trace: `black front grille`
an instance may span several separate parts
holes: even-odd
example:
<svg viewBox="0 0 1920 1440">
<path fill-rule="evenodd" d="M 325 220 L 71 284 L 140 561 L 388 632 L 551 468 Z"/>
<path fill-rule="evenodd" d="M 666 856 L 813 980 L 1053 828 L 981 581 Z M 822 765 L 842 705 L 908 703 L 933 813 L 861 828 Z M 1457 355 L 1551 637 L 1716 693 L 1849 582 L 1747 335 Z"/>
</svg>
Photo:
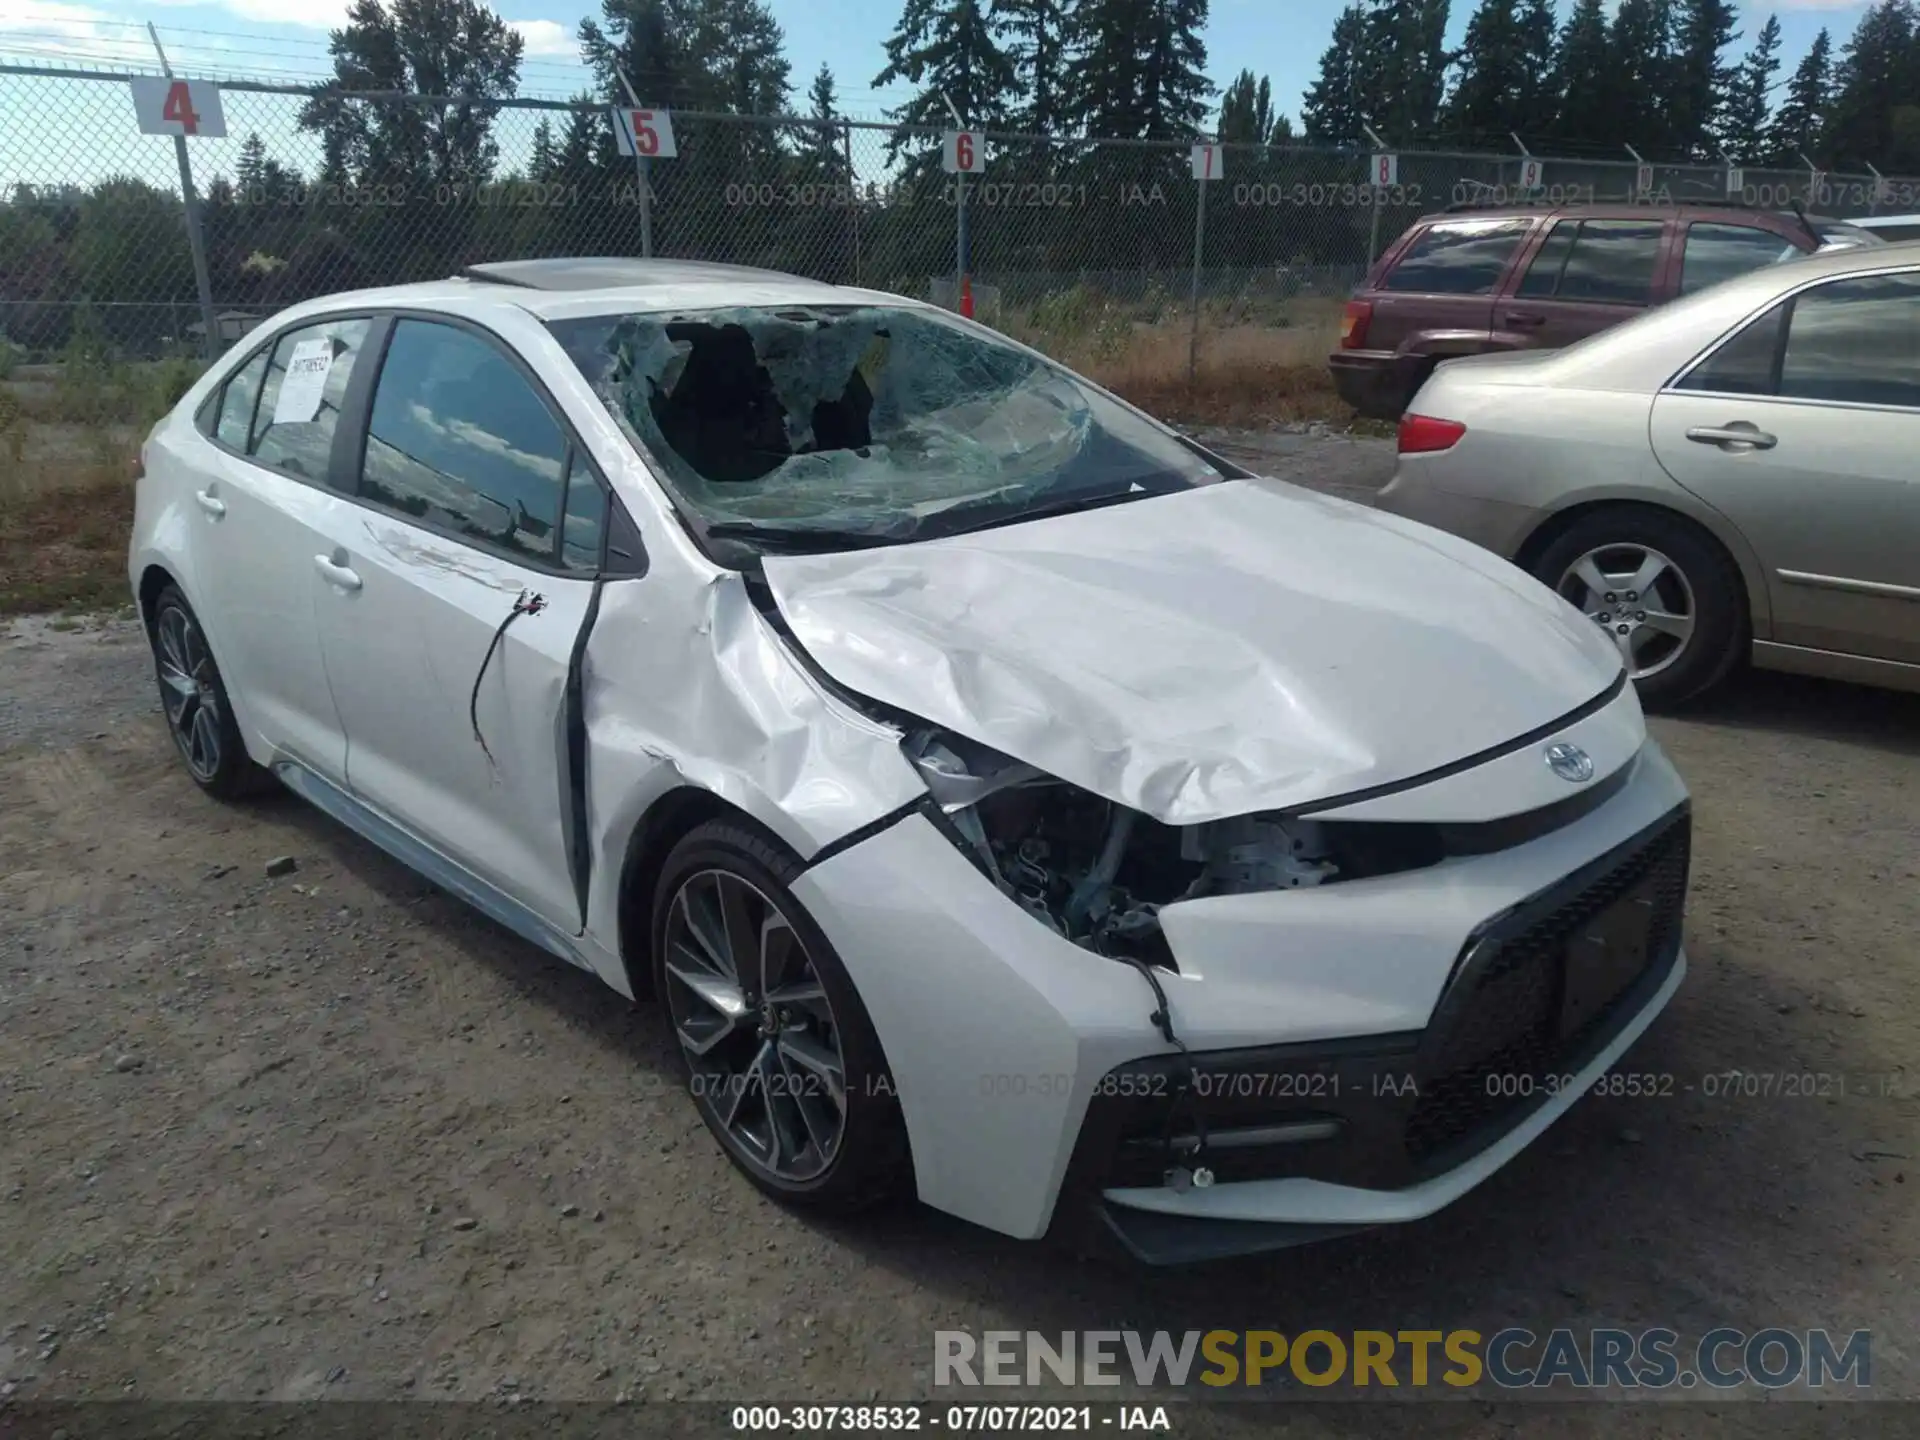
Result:
<svg viewBox="0 0 1920 1440">
<path fill-rule="evenodd" d="M 1678 951 L 1689 865 L 1690 820 L 1684 811 L 1653 834 L 1502 917 L 1472 938 L 1422 1043 L 1416 1069 L 1419 1098 L 1407 1120 L 1404 1145 L 1421 1168 L 1449 1168 L 1518 1122 L 1518 1113 L 1551 1097 L 1562 1079 L 1586 1063 L 1631 1008 L 1662 980 Z M 1623 961 L 1594 959 L 1578 944 L 1591 930 L 1624 924 L 1646 924 L 1643 946 L 1635 929 L 1629 965 L 1604 978 L 1581 967 Z M 1644 902 L 1644 911 L 1626 917 L 1624 909 Z"/>
</svg>

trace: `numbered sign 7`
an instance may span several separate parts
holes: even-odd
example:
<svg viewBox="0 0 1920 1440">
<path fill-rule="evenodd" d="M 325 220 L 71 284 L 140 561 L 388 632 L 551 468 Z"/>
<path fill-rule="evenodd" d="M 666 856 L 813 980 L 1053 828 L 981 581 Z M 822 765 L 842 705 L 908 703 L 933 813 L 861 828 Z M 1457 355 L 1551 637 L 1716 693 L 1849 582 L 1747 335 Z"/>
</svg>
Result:
<svg viewBox="0 0 1920 1440">
<path fill-rule="evenodd" d="M 675 158 L 678 152 L 669 110 L 663 109 L 630 108 L 616 107 L 613 111 L 616 146 L 619 154 L 647 158 Z"/>
<path fill-rule="evenodd" d="M 130 82 L 139 130 L 143 133 L 205 138 L 223 138 L 226 134 L 219 85 L 210 81 L 176 79 L 171 77 L 135 77 Z"/>
</svg>

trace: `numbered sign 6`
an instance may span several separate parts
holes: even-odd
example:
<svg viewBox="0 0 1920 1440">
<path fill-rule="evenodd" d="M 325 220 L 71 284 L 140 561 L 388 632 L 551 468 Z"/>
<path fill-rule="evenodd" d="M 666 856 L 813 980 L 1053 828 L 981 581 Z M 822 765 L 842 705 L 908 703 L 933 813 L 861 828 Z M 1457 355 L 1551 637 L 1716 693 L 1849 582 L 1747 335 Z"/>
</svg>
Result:
<svg viewBox="0 0 1920 1440">
<path fill-rule="evenodd" d="M 1191 158 L 1193 179 L 1200 181 L 1210 181 L 1222 179 L 1224 172 L 1224 156 L 1219 144 L 1199 143 L 1192 147 Z"/>
<path fill-rule="evenodd" d="M 215 82 L 164 77 L 136 77 L 130 83 L 140 133 L 223 139 L 226 134 L 219 87 Z"/>
<path fill-rule="evenodd" d="M 676 158 L 677 149 L 669 110 L 663 109 L 634 109 L 616 107 L 613 112 L 617 150 L 620 154 L 645 158 Z"/>
<path fill-rule="evenodd" d="M 968 174 L 983 171 L 985 167 L 985 137 L 982 132 L 962 131 L 950 131 L 943 134 L 942 166 L 947 173 Z"/>
<path fill-rule="evenodd" d="M 1544 181 L 1544 167 L 1542 161 L 1535 159 L 1525 159 L 1521 165 L 1519 187 L 1523 190 L 1532 190 L 1542 188 Z"/>
<path fill-rule="evenodd" d="M 1398 154 L 1382 154 L 1372 155 L 1369 164 L 1369 183 L 1377 187 L 1392 187 L 1398 185 Z"/>
</svg>

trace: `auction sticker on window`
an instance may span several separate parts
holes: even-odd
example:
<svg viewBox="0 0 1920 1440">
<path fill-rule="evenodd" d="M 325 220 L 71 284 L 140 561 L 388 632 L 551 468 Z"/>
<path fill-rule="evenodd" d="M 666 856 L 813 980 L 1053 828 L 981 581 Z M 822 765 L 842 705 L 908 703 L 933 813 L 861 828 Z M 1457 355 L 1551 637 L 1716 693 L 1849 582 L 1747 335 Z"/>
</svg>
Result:
<svg viewBox="0 0 1920 1440">
<path fill-rule="evenodd" d="M 306 423 L 314 420 L 319 411 L 325 386 L 333 363 L 333 343 L 331 338 L 323 337 L 296 342 L 277 397 L 272 424 Z"/>
</svg>

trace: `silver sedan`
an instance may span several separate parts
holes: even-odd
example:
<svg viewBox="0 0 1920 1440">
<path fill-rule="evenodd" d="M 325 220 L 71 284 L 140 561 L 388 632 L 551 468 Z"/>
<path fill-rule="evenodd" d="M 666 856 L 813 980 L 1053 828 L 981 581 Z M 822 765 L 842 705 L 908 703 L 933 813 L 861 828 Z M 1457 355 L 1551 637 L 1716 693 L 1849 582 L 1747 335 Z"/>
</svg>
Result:
<svg viewBox="0 0 1920 1440">
<path fill-rule="evenodd" d="M 1476 356 L 1444 363 L 1420 391 L 1401 424 L 1398 472 L 1378 498 L 1379 507 L 1446 530 L 1510 558 L 1568 599 L 1615 640 L 1647 704 L 1677 704 L 1711 689 L 1745 656 L 1760 666 L 1920 690 L 1920 242 L 1822 254 L 1753 272 L 1663 307 L 1558 352 Z"/>
</svg>

